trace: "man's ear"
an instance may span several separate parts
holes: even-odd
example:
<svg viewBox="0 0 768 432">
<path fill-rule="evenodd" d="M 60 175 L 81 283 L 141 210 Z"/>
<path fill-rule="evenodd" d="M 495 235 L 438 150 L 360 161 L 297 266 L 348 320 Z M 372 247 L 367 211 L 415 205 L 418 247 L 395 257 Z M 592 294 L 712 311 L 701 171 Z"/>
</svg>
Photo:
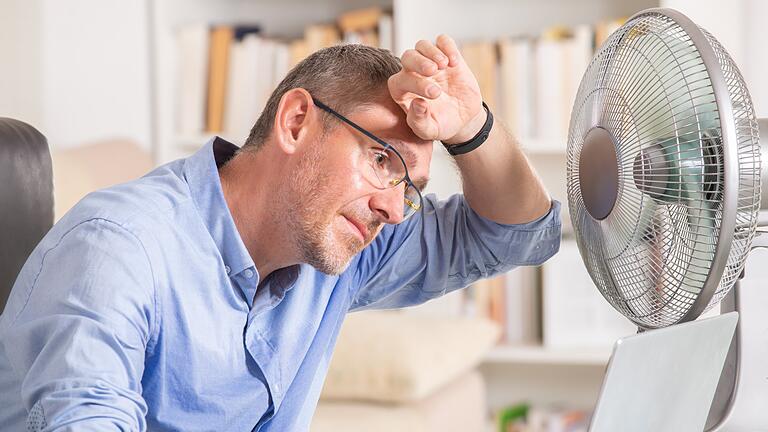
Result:
<svg viewBox="0 0 768 432">
<path fill-rule="evenodd" d="M 304 88 L 294 88 L 284 93 L 279 102 L 273 127 L 274 135 L 277 143 L 281 150 L 289 154 L 295 153 L 309 134 L 310 129 L 313 125 L 314 121 L 308 114 L 314 107 L 310 94 Z"/>
</svg>

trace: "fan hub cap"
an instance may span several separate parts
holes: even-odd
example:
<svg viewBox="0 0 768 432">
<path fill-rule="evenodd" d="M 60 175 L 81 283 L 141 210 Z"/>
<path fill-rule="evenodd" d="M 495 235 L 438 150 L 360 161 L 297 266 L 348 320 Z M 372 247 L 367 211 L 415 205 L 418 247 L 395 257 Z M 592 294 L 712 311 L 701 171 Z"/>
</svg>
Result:
<svg viewBox="0 0 768 432">
<path fill-rule="evenodd" d="M 579 180 L 585 207 L 589 213 L 594 219 L 603 220 L 611 213 L 617 200 L 619 183 L 618 173 L 619 169 L 615 143 L 611 134 L 604 128 L 598 126 L 590 129 L 585 137 L 579 160 Z"/>
</svg>

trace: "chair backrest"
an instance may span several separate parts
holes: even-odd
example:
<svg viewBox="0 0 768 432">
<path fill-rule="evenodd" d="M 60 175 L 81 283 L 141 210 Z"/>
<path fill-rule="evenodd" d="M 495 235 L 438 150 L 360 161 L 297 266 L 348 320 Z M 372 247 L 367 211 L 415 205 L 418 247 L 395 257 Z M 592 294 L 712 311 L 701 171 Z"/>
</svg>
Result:
<svg viewBox="0 0 768 432">
<path fill-rule="evenodd" d="M 2 311 L 19 272 L 33 249 L 52 226 L 54 217 L 52 162 L 46 138 L 37 130 L 28 124 L 9 118 L 0 118 L 0 311 Z"/>
</svg>

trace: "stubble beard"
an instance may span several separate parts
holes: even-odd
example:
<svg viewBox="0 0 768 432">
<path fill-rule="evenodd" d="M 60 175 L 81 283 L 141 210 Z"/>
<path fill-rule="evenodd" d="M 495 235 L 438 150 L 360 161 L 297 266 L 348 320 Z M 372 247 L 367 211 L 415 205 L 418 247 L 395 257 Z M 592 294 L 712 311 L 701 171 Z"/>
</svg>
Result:
<svg viewBox="0 0 768 432">
<path fill-rule="evenodd" d="M 339 191 L 334 189 L 330 181 L 332 177 L 320 167 L 320 155 L 313 151 L 300 162 L 298 172 L 289 181 L 287 185 L 289 193 L 281 194 L 283 198 L 282 207 L 288 210 L 277 216 L 284 218 L 292 241 L 301 261 L 328 275 L 338 275 L 346 269 L 354 255 L 362 249 L 363 245 L 359 238 L 347 232 L 338 233 L 334 228 L 334 222 L 337 215 L 335 210 L 329 208 L 328 203 L 333 202 Z"/>
</svg>

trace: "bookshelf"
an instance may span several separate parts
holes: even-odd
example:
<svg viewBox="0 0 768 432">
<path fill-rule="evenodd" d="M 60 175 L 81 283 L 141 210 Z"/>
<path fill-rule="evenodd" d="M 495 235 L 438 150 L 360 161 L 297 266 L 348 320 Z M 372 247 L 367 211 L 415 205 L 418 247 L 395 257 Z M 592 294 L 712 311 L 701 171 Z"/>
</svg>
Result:
<svg viewBox="0 0 768 432">
<path fill-rule="evenodd" d="M 499 345 L 489 352 L 484 359 L 484 363 L 499 364 L 530 364 L 564 366 L 588 366 L 603 367 L 607 365 L 611 352 L 611 347 L 583 348 L 549 348 L 538 345 Z"/>
<path fill-rule="evenodd" d="M 150 0 L 148 9 L 151 80 L 152 104 L 152 144 L 154 160 L 159 164 L 186 156 L 204 144 L 212 134 L 179 135 L 176 130 L 177 77 L 179 56 L 176 38 L 178 31 L 186 26 L 200 24 L 216 25 L 223 24 L 258 24 L 264 34 L 277 38 L 295 39 L 301 36 L 306 26 L 316 23 L 332 23 L 342 12 L 376 5 L 386 9 L 392 9 L 391 0 L 227 0 L 220 1 L 206 0 Z M 244 137 L 229 137 L 234 143 L 242 144 Z"/>
<path fill-rule="evenodd" d="M 207 133 L 178 133 L 175 128 L 178 54 L 175 37 L 179 29 L 187 25 L 205 23 L 212 25 L 247 23 L 258 23 L 266 36 L 281 38 L 298 38 L 309 24 L 334 22 L 342 12 L 376 5 L 392 13 L 393 51 L 398 55 L 421 39 L 432 39 L 440 33 L 449 34 L 459 42 L 496 41 L 505 38 L 538 36 L 553 26 L 575 26 L 628 16 L 642 9 L 659 6 L 659 0 L 521 0 L 513 2 L 501 0 L 467 1 L 455 0 L 238 0 L 152 0 L 149 9 L 149 37 L 151 49 L 153 150 L 156 161 L 162 163 L 191 154 L 215 134 Z M 611 350 L 611 343 L 593 347 L 553 348 L 540 345 L 499 345 L 486 356 L 481 369 L 486 379 L 489 406 L 496 409 L 521 399 L 540 404 L 557 403 L 587 408 L 595 400 Z M 564 232 L 569 233 L 565 181 L 565 135 L 555 137 L 522 136 L 517 137 L 554 198 L 563 203 Z M 429 191 L 441 197 L 460 191 L 460 181 L 450 158 L 441 146 L 436 146 Z M 246 136 L 219 135 L 241 145 Z"/>
</svg>

